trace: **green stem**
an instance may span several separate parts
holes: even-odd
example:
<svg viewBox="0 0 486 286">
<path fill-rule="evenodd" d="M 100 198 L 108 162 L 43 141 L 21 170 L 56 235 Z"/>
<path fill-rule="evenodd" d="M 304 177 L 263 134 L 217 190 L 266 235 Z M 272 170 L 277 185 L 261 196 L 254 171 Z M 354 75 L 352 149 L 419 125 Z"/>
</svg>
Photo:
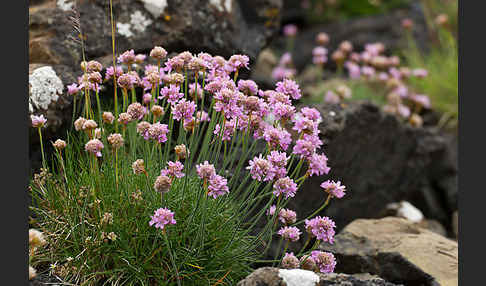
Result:
<svg viewBox="0 0 486 286">
<path fill-rule="evenodd" d="M 44 169 L 47 170 L 45 158 L 43 145 L 43 141 L 42 136 L 41 127 L 38 127 L 38 131 L 40 140 L 41 151 L 42 157 L 42 164 Z"/>
</svg>

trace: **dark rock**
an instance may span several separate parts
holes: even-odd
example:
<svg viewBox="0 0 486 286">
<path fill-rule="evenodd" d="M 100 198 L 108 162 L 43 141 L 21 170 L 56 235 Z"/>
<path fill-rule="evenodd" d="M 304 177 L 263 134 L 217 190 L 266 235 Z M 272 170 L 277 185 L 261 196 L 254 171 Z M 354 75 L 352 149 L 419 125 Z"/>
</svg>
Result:
<svg viewBox="0 0 486 286">
<path fill-rule="evenodd" d="M 137 52 L 147 52 L 156 45 L 162 46 L 169 51 L 181 52 L 187 50 L 194 52 L 203 51 L 228 57 L 233 54 L 240 53 L 246 54 L 254 61 L 260 51 L 277 30 L 279 26 L 279 15 L 282 4 L 282 0 L 218 1 L 205 1 L 175 0 L 161 1 L 146 0 L 140 1 L 121 0 L 113 2 L 114 16 L 117 24 L 116 47 L 118 53 L 132 48 Z M 73 22 L 69 18 L 71 11 L 65 11 L 56 5 L 56 1 L 47 1 L 37 5 L 31 4 L 29 8 L 29 63 L 63 64 L 77 67 L 81 59 L 81 47 L 70 39 L 69 35 L 78 36 L 73 31 Z M 92 1 L 76 1 L 80 17 L 81 28 L 86 38 L 85 49 L 87 58 L 91 59 L 112 54 L 112 48 L 109 1 L 94 0 Z"/>
<path fill-rule="evenodd" d="M 457 241 L 458 237 L 459 239 L 459 234 L 458 223 L 459 225 L 458 216 L 458 211 L 456 211 L 453 213 L 452 220 L 452 227 L 454 235 Z"/>
<path fill-rule="evenodd" d="M 304 218 L 320 207 L 326 198 L 320 184 L 327 179 L 340 180 L 346 187 L 348 193 L 341 199 L 334 199 L 322 213 L 334 219 L 339 229 L 357 218 L 379 218 L 388 203 L 407 200 L 422 211 L 425 217 L 436 220 L 450 228 L 452 211 L 457 209 L 457 200 L 450 202 L 444 199 L 447 193 L 457 193 L 457 186 L 451 178 L 457 177 L 457 170 L 449 160 L 450 155 L 443 137 L 436 130 L 429 128 L 415 128 L 403 123 L 396 117 L 383 112 L 376 105 L 366 102 L 352 102 L 341 105 L 322 104 L 316 106 L 320 111 L 324 121 L 319 125 L 324 145 L 323 149 L 328 157 L 331 170 L 329 175 L 320 177 L 313 176 L 306 180 L 297 194 L 289 203 L 288 207 L 297 211 L 300 218 Z"/>
<path fill-rule="evenodd" d="M 293 61 L 296 67 L 300 72 L 307 65 L 312 63 L 312 49 L 316 46 L 315 39 L 316 35 L 320 32 L 325 32 L 330 36 L 330 41 L 327 47 L 329 51 L 330 56 L 342 41 L 348 40 L 353 44 L 354 50 L 362 51 L 366 43 L 382 42 L 386 47 L 388 51 L 405 48 L 407 43 L 403 29 L 401 25 L 401 20 L 405 18 L 411 18 L 414 22 L 414 30 L 413 35 L 419 48 L 426 50 L 429 36 L 421 4 L 418 1 L 405 8 L 400 8 L 381 15 L 375 15 L 343 21 L 338 21 L 327 24 L 321 24 L 302 28 L 296 36 L 295 42 L 300 44 L 294 46 L 294 50 L 292 53 Z M 281 38 L 273 44 L 282 51 L 286 45 L 286 38 Z M 326 68 L 335 68 L 334 62 L 330 60 Z"/>
<path fill-rule="evenodd" d="M 331 273 L 332 274 L 314 273 L 309 271 L 297 269 L 289 270 L 281 270 L 286 274 L 282 274 L 278 268 L 266 267 L 258 269 L 237 284 L 237 286 L 279 286 L 283 285 L 290 286 L 311 285 L 322 286 L 347 286 L 351 285 L 362 286 L 394 286 L 395 284 L 388 282 L 378 277 L 367 274 L 351 275 Z M 296 280 L 287 281 L 293 278 Z"/>
<path fill-rule="evenodd" d="M 350 224 L 337 235 L 333 244 L 322 244 L 320 248 L 333 253 L 337 260 L 336 272 L 353 273 L 369 272 L 394 283 L 402 283 L 406 285 L 458 285 L 458 243 L 425 229 L 419 227 L 413 223 L 401 218 L 388 217 L 378 220 L 369 220 L 359 219 Z"/>
</svg>

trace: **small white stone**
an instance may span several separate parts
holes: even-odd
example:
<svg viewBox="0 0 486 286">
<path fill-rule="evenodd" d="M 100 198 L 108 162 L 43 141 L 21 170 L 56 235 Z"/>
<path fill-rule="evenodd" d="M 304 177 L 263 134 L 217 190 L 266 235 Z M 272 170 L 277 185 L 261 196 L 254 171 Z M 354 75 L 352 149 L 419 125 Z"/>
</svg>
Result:
<svg viewBox="0 0 486 286">
<path fill-rule="evenodd" d="M 396 215 L 403 218 L 416 223 L 421 221 L 425 218 L 424 217 L 423 213 L 418 209 L 407 201 L 402 201 L 398 203 L 392 203 L 387 206 L 387 209 L 396 210 Z"/>
<path fill-rule="evenodd" d="M 74 2 L 68 2 L 68 0 L 57 0 L 57 5 L 61 10 L 65 11 L 69 11 L 73 8 Z"/>
<path fill-rule="evenodd" d="M 333 111 L 330 111 L 329 114 L 329 115 L 333 117 L 337 114 Z"/>
<path fill-rule="evenodd" d="M 224 11 L 229 12 L 231 12 L 232 6 L 232 0 L 210 0 L 209 3 L 216 7 L 219 11 L 224 12 Z"/>
<path fill-rule="evenodd" d="M 316 286 L 319 282 L 319 276 L 315 273 L 311 271 L 299 269 L 279 269 L 279 277 L 283 279 L 287 286 Z"/>
<path fill-rule="evenodd" d="M 141 0 L 144 4 L 145 9 L 151 13 L 156 20 L 163 12 L 168 5 L 167 0 Z"/>
</svg>

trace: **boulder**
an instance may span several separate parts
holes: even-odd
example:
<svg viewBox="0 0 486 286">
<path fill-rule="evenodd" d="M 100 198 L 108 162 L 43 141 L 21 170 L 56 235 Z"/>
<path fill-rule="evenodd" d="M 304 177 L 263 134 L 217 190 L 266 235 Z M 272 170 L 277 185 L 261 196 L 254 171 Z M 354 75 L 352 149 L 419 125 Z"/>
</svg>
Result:
<svg viewBox="0 0 486 286">
<path fill-rule="evenodd" d="M 327 197 L 319 184 L 328 179 L 339 180 L 347 187 L 346 195 L 341 199 L 333 199 L 327 207 L 319 214 L 328 216 L 335 220 L 338 230 L 357 218 L 380 218 L 389 203 L 406 200 L 421 210 L 425 218 L 437 220 L 451 230 L 451 216 L 453 211 L 457 209 L 457 186 L 456 182 L 457 170 L 450 160 L 450 155 L 443 136 L 432 127 L 414 128 L 394 116 L 385 113 L 377 106 L 368 102 L 352 102 L 344 104 L 322 104 L 314 106 L 322 113 L 323 121 L 319 126 L 321 139 L 324 143 L 323 150 L 329 159 L 328 163 L 331 169 L 328 175 L 311 177 L 307 179 L 293 199 L 289 201 L 288 207 L 297 211 L 299 218 L 305 218 L 322 205 Z M 450 200 L 445 199 L 448 194 L 454 194 Z"/>
<path fill-rule="evenodd" d="M 388 282 L 376 276 L 372 276 L 368 274 L 349 275 L 330 273 L 332 274 L 315 273 L 307 270 L 295 269 L 288 270 L 269 267 L 264 267 L 256 270 L 236 285 L 239 286 L 320 286 L 346 286 L 350 285 L 363 286 L 394 286 L 395 284 Z"/>
<path fill-rule="evenodd" d="M 250 0 L 244 1 L 222 0 L 195 1 L 187 0 L 143 0 L 139 1 L 119 0 L 113 2 L 113 12 L 116 23 L 116 49 L 118 53 L 132 48 L 137 52 L 148 52 L 156 45 L 164 46 L 168 51 L 181 52 L 187 50 L 194 52 L 202 51 L 227 57 L 233 54 L 246 54 L 254 61 L 261 50 L 278 29 L 280 20 L 279 13 L 282 6 L 282 0 Z M 29 7 L 29 63 L 63 64 L 77 67 L 82 57 L 79 41 L 72 38 L 79 39 L 76 28 L 80 28 L 85 38 L 84 45 L 87 58 L 91 59 L 112 54 L 112 47 L 109 0 L 80 1 L 66 0 L 61 1 L 51 0 L 32 2 Z M 79 14 L 79 23 L 71 19 L 73 7 Z"/>
<path fill-rule="evenodd" d="M 320 249 L 334 253 L 337 260 L 336 272 L 343 272 L 348 274 L 366 272 L 377 275 L 393 283 L 402 283 L 406 285 L 438 285 L 447 286 L 458 285 L 458 246 L 457 242 L 420 227 L 405 219 L 401 218 L 388 217 L 381 219 L 358 219 L 347 226 L 336 236 L 333 244 L 321 244 Z"/>
</svg>

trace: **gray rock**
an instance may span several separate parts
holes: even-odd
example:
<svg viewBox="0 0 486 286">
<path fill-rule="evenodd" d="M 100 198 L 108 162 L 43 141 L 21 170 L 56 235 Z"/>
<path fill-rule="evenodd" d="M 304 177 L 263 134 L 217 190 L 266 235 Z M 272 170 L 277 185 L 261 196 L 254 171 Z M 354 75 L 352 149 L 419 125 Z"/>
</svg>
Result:
<svg viewBox="0 0 486 286">
<path fill-rule="evenodd" d="M 113 2 L 114 15 L 117 24 L 116 47 L 118 53 L 132 48 L 137 52 L 147 52 L 156 45 L 162 46 L 169 51 L 181 52 L 187 50 L 194 52 L 203 51 L 228 57 L 233 54 L 240 53 L 246 54 L 254 61 L 260 51 L 279 28 L 279 13 L 282 6 L 282 0 L 214 1 L 167 0 L 165 6 L 163 1 L 146 0 L 142 1 L 121 0 Z M 73 23 L 68 17 L 72 14 L 57 5 L 55 0 L 29 5 L 29 63 L 63 64 L 77 67 L 82 58 L 80 46 L 69 39 L 69 35 L 77 36 L 73 31 Z M 77 1 L 82 31 L 86 37 L 85 44 L 86 54 L 89 59 L 110 55 L 112 51 L 109 1 L 96 0 L 92 1 Z"/>
<path fill-rule="evenodd" d="M 304 270 L 283 270 L 288 272 L 287 276 L 291 276 L 295 278 L 294 282 L 286 281 L 285 276 L 280 273 L 278 268 L 264 267 L 256 270 L 241 281 L 236 286 L 296 286 L 306 285 L 327 286 L 349 286 L 353 285 L 360 286 L 391 286 L 398 285 L 386 281 L 378 277 L 367 274 L 350 275 L 342 274 L 329 274 L 315 273 L 313 276 L 312 272 Z M 310 281 L 317 281 L 306 278 L 314 276 L 319 282 L 316 284 Z"/>
<path fill-rule="evenodd" d="M 453 232 L 457 241 L 458 237 L 459 239 L 459 235 L 458 224 L 459 224 L 458 217 L 458 211 L 453 212 L 452 223 Z"/>
<path fill-rule="evenodd" d="M 451 178 L 457 177 L 457 170 L 449 159 L 450 155 L 442 135 L 432 128 L 415 128 L 403 123 L 397 118 L 383 112 L 376 105 L 365 102 L 352 102 L 345 105 L 336 105 L 324 104 L 315 106 L 320 110 L 323 120 L 320 126 L 320 136 L 324 143 L 323 150 L 329 159 L 328 163 L 331 168 L 329 175 L 318 177 L 314 176 L 309 178 L 289 203 L 288 207 L 297 211 L 300 218 L 304 218 L 320 207 L 325 200 L 325 195 L 319 185 L 327 179 L 340 180 L 346 187 L 348 191 L 342 199 L 333 199 L 321 215 L 332 217 L 336 222 L 338 230 L 357 218 L 379 218 L 389 203 L 403 200 L 407 200 L 422 211 L 425 217 L 436 220 L 450 228 L 452 211 L 457 209 L 457 200 L 447 201 L 443 199 L 447 193 L 455 193 L 457 199 L 457 186 Z"/>
<path fill-rule="evenodd" d="M 355 273 L 368 272 L 379 276 L 394 283 L 402 283 L 406 285 L 438 285 L 447 286 L 458 285 L 458 246 L 456 242 L 428 230 L 419 227 L 413 223 L 401 218 L 388 217 L 377 220 L 371 220 L 359 219 L 348 225 L 336 236 L 333 244 L 321 244 L 321 249 L 332 252 L 335 256 L 337 261 L 336 272 Z"/>
</svg>

